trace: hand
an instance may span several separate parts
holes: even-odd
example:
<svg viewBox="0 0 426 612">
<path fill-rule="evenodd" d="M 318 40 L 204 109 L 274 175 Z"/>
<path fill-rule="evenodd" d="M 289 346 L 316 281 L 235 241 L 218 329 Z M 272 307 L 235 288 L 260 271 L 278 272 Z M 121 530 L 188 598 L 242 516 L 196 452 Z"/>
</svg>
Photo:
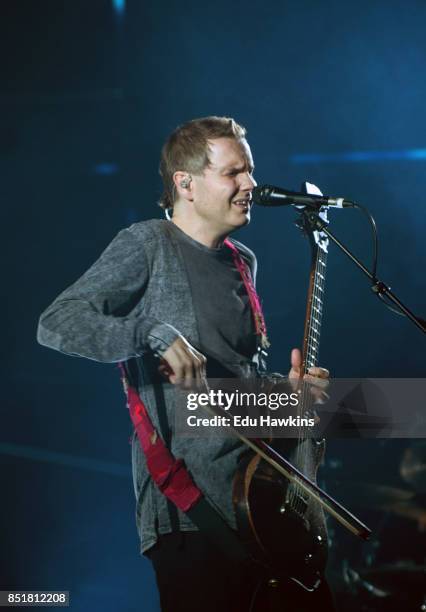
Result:
<svg viewBox="0 0 426 612">
<path fill-rule="evenodd" d="M 195 349 L 183 336 L 179 336 L 163 354 L 159 369 L 160 373 L 167 377 L 170 383 L 182 386 L 184 388 L 191 388 L 194 384 L 199 385 L 205 380 L 206 374 L 206 357 Z"/>
<path fill-rule="evenodd" d="M 329 386 L 329 372 L 327 369 L 320 367 L 312 367 L 308 369 L 308 373 L 302 376 L 302 359 L 301 350 L 294 348 L 291 353 L 291 368 L 288 375 L 292 387 L 296 390 L 299 382 L 301 378 L 310 384 L 311 392 L 317 403 L 323 403 L 328 400 L 328 396 L 324 390 Z"/>
</svg>

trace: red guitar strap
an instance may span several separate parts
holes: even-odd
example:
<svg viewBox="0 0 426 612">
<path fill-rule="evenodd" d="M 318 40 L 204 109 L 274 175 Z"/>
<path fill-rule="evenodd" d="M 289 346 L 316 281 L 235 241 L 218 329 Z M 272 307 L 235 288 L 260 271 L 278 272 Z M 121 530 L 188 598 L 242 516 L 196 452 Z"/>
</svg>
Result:
<svg viewBox="0 0 426 612">
<path fill-rule="evenodd" d="M 195 484 L 182 459 L 176 459 L 167 447 L 153 425 L 146 408 L 137 391 L 129 383 L 123 362 L 120 366 L 130 416 L 145 456 L 148 471 L 161 492 L 181 510 L 188 513 L 204 495 Z M 234 262 L 241 275 L 249 297 L 257 334 L 259 335 L 262 347 L 267 347 L 269 344 L 266 333 L 266 327 L 260 302 L 251 278 L 250 270 L 233 243 L 227 239 L 223 242 L 232 250 Z"/>
<path fill-rule="evenodd" d="M 176 459 L 166 446 L 154 427 L 145 406 L 138 393 L 128 382 L 123 364 L 120 364 L 122 379 L 127 398 L 127 403 L 130 415 L 132 421 L 145 456 L 148 471 L 161 492 L 185 513 L 196 504 L 203 495 L 193 481 L 182 459 Z"/>
<path fill-rule="evenodd" d="M 240 273 L 249 297 L 252 312 L 255 326 L 256 332 L 260 339 L 260 344 L 262 348 L 266 348 L 270 345 L 267 336 L 266 326 L 260 300 L 253 283 L 251 276 L 250 269 L 240 254 L 236 246 L 227 238 L 224 242 L 231 250 L 233 255 L 234 263 Z"/>
</svg>

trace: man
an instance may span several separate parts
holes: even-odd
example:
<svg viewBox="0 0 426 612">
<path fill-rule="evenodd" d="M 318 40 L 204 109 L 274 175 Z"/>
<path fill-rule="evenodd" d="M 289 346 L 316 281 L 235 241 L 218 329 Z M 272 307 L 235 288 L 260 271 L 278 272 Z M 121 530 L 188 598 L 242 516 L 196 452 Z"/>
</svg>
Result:
<svg viewBox="0 0 426 612">
<path fill-rule="evenodd" d="M 142 402 L 138 409 L 148 411 L 149 445 L 160 435 L 173 460 L 182 458 L 189 474 L 208 503 L 208 508 L 235 531 L 236 525 L 232 501 L 232 482 L 242 451 L 240 442 L 228 438 L 190 439 L 173 435 L 175 400 L 174 385 L 186 388 L 202 383 L 206 376 L 251 378 L 258 375 L 260 351 L 266 339 L 261 312 L 255 312 L 256 295 L 254 288 L 256 265 L 254 254 L 239 242 L 226 240 L 229 234 L 250 222 L 252 190 L 255 186 L 253 159 L 243 128 L 232 119 L 223 117 L 209 117 L 189 122 L 176 129 L 163 147 L 160 168 L 165 190 L 160 204 L 168 212 L 168 220 L 150 220 L 121 231 L 97 261 L 78 281 L 59 296 L 41 317 L 38 335 L 40 343 L 63 352 L 106 362 L 124 362 L 127 382 Z M 203 531 L 198 531 L 190 516 L 161 491 L 138 438 L 134 434 L 132 449 L 134 485 L 137 503 L 136 515 L 142 550 L 153 561 L 159 587 L 162 610 L 168 612 L 199 610 L 229 612 L 248 611 L 257 580 L 252 565 L 227 557 Z M 293 350 L 291 376 L 298 377 L 301 365 L 300 351 Z M 326 378 L 329 373 L 320 367 L 309 372 L 313 377 Z"/>
</svg>

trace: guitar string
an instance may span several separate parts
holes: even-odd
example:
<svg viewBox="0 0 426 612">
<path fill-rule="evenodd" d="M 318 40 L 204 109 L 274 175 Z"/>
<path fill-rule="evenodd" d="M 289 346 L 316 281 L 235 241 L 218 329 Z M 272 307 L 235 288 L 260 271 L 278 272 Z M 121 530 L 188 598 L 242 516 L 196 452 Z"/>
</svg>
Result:
<svg viewBox="0 0 426 612">
<path fill-rule="evenodd" d="M 316 311 L 317 305 L 321 300 L 320 295 L 323 291 L 324 284 L 323 283 L 324 274 L 322 273 L 323 269 L 323 252 L 321 248 L 317 249 L 314 277 L 314 283 L 310 307 L 308 348 L 306 362 L 306 368 L 317 366 L 318 364 L 319 341 L 321 320 L 317 315 Z M 303 458 L 303 465 L 306 465 L 309 451 L 307 440 L 310 436 L 308 433 L 308 428 L 303 427 L 303 445 L 301 450 Z M 312 399 L 308 384 L 305 389 L 305 401 L 302 406 L 307 406 L 310 411 L 312 403 Z"/>
<path fill-rule="evenodd" d="M 316 320 L 314 306 L 319 298 L 319 294 L 321 283 L 321 275 L 319 271 L 321 259 L 322 250 L 317 248 L 315 269 L 314 278 L 314 283 L 310 308 L 309 341 L 309 347 L 307 353 L 307 368 L 317 365 L 317 360 L 318 344 L 313 334 L 319 335 L 319 328 L 317 331 L 315 320 Z M 307 432 L 307 428 L 303 427 L 304 438 L 302 447 L 303 465 L 306 465 L 308 454 L 308 445 L 306 441 L 309 436 Z M 308 410 L 312 401 L 309 385 L 307 385 L 305 389 L 305 401 L 304 406 L 308 406 Z"/>
<path fill-rule="evenodd" d="M 326 262 L 326 253 L 318 247 L 315 264 L 313 288 L 310 307 L 305 365 L 306 370 L 310 367 L 318 365 L 319 340 L 323 309 L 323 299 L 319 296 L 324 295 Z M 307 445 L 303 443 L 308 437 L 306 428 L 300 425 L 298 439 L 298 447 L 296 452 L 297 460 L 299 466 L 306 465 L 306 461 L 308 456 L 308 450 Z M 302 495 L 298 494 L 302 490 L 299 484 L 293 487 L 294 492 L 292 498 L 296 500 L 295 508 L 300 510 L 302 515 L 303 506 Z M 308 392 L 303 385 L 302 388 L 301 407 L 307 405 L 306 397 Z M 302 419 L 305 414 L 300 413 Z M 310 395 L 308 398 L 311 401 Z"/>
<path fill-rule="evenodd" d="M 310 298 L 306 342 L 305 364 L 305 373 L 310 364 L 310 355 L 312 343 L 311 338 L 311 333 L 313 321 L 313 308 L 314 296 L 317 284 L 318 250 L 315 257 L 314 274 L 312 282 L 312 292 Z M 304 434 L 302 425 L 298 426 L 297 446 L 295 455 L 296 465 L 300 470 L 305 463 L 301 461 L 305 453 L 302 449 Z M 293 487 L 293 506 L 297 512 L 298 511 L 302 512 L 302 488 L 296 483 Z M 298 411 L 299 417 L 303 418 L 303 408 L 306 404 L 306 389 L 304 384 L 302 382 Z"/>
<path fill-rule="evenodd" d="M 312 322 L 312 308 L 313 292 L 316 286 L 315 279 L 315 274 L 317 263 L 315 260 L 314 271 L 314 276 L 312 280 L 312 292 L 310 297 L 311 303 L 309 308 L 306 340 L 304 339 L 305 348 L 306 352 L 304 357 L 305 361 L 304 365 L 306 370 L 309 361 L 310 345 L 310 333 Z M 295 464 L 300 470 L 302 466 L 302 455 L 301 451 L 303 431 L 301 426 L 298 427 L 297 445 L 295 455 Z M 293 492 L 293 506 L 296 512 L 301 511 L 301 489 L 297 482 L 293 486 L 292 490 Z M 302 382 L 299 397 L 298 414 L 301 418 L 303 415 L 302 411 L 306 401 L 305 391 L 305 387 Z"/>
<path fill-rule="evenodd" d="M 314 317 L 316 325 L 317 335 L 318 337 L 315 346 L 315 358 L 312 359 L 312 365 L 318 366 L 319 362 L 319 339 L 322 322 L 323 306 L 323 301 L 325 285 L 325 280 L 327 257 L 327 251 L 325 250 L 319 249 L 319 256 L 317 269 L 319 274 L 319 278 L 317 286 L 318 288 L 317 294 L 315 297 L 315 310 L 313 307 Z"/>
</svg>

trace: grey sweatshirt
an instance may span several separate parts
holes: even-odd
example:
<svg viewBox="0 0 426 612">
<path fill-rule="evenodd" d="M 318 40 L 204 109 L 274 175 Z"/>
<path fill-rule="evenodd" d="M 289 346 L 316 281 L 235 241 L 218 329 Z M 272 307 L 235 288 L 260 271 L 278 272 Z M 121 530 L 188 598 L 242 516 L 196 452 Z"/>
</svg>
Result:
<svg viewBox="0 0 426 612">
<path fill-rule="evenodd" d="M 210 502 L 232 527 L 236 527 L 232 503 L 232 480 L 242 451 L 241 444 L 233 439 L 216 437 L 197 439 L 174 436 L 173 431 L 176 400 L 174 386 L 160 381 L 154 355 L 166 350 L 180 334 L 195 346 L 199 346 L 199 338 L 190 285 L 183 257 L 176 234 L 168 221 L 151 220 L 135 224 L 120 232 L 90 269 L 75 283 L 61 294 L 41 316 L 38 331 L 38 340 L 41 344 L 65 353 L 108 363 L 126 361 L 132 374 L 132 380 L 147 408 L 154 426 L 163 436 L 176 458 L 183 458 L 196 483 Z M 154 544 L 158 535 L 170 532 L 173 527 L 169 503 L 156 487 L 146 469 L 145 460 L 138 440 L 134 434 L 132 442 L 132 465 L 136 504 L 136 519 L 143 552 Z M 181 530 L 197 530 L 185 514 L 177 511 L 178 525 Z M 256 374 L 256 365 L 247 359 L 246 363 L 241 362 L 241 376 Z M 232 240 L 246 260 L 255 262 L 254 255 L 240 243 Z"/>
</svg>

